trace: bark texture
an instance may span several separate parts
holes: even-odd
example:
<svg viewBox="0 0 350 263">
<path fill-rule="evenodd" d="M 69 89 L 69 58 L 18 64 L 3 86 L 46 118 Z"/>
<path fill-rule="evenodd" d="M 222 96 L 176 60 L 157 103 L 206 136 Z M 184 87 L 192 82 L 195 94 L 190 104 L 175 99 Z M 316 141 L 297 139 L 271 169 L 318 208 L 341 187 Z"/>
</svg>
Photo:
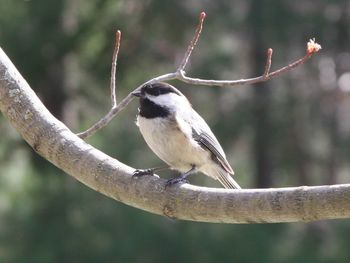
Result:
<svg viewBox="0 0 350 263">
<path fill-rule="evenodd" d="M 118 201 L 149 212 L 179 219 L 218 223 L 266 223 L 308 221 L 341 218 L 350 218 L 350 184 L 326 186 L 286 188 L 233 190 L 199 187 L 191 185 L 174 186 L 165 189 L 165 180 L 154 177 L 133 178 L 132 173 L 134 169 L 103 153 L 85 142 L 73 133 L 61 122 L 54 117 L 45 107 L 0 47 L 0 110 L 12 125 L 35 151 L 53 164 L 89 187 Z"/>
</svg>

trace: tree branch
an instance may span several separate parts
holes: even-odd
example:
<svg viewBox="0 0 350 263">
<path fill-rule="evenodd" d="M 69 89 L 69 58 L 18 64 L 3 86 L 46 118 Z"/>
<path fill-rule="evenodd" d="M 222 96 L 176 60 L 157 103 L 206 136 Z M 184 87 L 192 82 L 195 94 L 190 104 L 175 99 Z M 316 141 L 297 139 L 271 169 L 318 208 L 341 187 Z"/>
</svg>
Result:
<svg viewBox="0 0 350 263">
<path fill-rule="evenodd" d="M 44 106 L 2 50 L 0 48 L 0 110 L 13 126 L 36 152 L 55 165 L 87 186 L 113 199 L 149 212 L 173 218 L 196 221 L 222 223 L 266 223 L 310 221 L 341 218 L 350 218 L 350 184 L 343 185 L 266 189 L 233 190 L 199 187 L 187 184 L 175 186 L 165 189 L 165 180 L 150 176 L 139 178 L 131 177 L 134 169 L 112 158 L 88 144 L 75 135 L 61 122 L 55 118 Z"/>
<path fill-rule="evenodd" d="M 270 73 L 270 70 L 272 62 L 272 55 L 273 51 L 270 47 L 267 51 L 267 59 L 264 74 L 258 77 L 236 80 L 210 80 L 197 78 L 187 77 L 184 70 L 193 51 L 198 41 L 203 28 L 203 23 L 206 16 L 205 12 L 201 12 L 199 18 L 199 22 L 197 26 L 193 37 L 189 45 L 182 61 L 174 73 L 170 73 L 159 76 L 149 80 L 143 83 L 133 91 L 129 93 L 127 97 L 123 99 L 119 105 L 113 103 L 115 99 L 115 84 L 111 85 L 112 106 L 109 112 L 97 122 L 85 131 L 77 134 L 80 138 L 84 139 L 92 135 L 104 127 L 122 110 L 129 104 L 134 97 L 132 93 L 146 84 L 162 81 L 177 80 L 194 85 L 201 85 L 225 87 L 231 87 L 244 84 L 253 84 L 266 81 L 298 66 L 302 64 L 321 49 L 321 46 L 312 39 L 307 43 L 307 49 L 304 57 L 284 67 Z M 121 33 L 118 30 L 116 44 L 113 55 L 113 60 L 116 59 L 119 49 Z M 112 64 L 111 84 L 115 79 L 115 65 Z"/>
</svg>

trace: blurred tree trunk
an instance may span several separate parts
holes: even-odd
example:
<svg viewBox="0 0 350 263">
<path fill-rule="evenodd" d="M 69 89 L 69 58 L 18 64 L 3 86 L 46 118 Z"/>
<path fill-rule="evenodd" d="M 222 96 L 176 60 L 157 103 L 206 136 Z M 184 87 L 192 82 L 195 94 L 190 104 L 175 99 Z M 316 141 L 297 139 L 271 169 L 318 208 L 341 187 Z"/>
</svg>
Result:
<svg viewBox="0 0 350 263">
<path fill-rule="evenodd" d="M 325 181 L 326 184 L 334 184 L 338 182 L 337 177 L 341 163 L 340 157 L 341 155 L 340 150 L 342 138 L 339 129 L 339 112 L 342 98 L 344 97 L 336 82 L 324 96 L 326 101 L 326 106 L 325 121 L 328 132 L 329 140 L 330 144 L 327 162 L 326 180 Z M 337 52 L 348 52 L 348 44 L 350 40 L 350 34 L 348 29 L 349 17 L 346 12 L 347 5 L 345 4 L 342 9 L 339 19 L 335 22 L 333 30 L 334 38 L 334 54 Z M 335 79 L 338 80 L 339 78 L 346 70 L 339 67 L 339 61 L 335 60 L 334 63 L 335 67 L 334 69 Z"/>
<path fill-rule="evenodd" d="M 293 159 L 292 165 L 295 166 L 294 172 L 298 182 L 296 183 L 299 185 L 309 185 L 310 183 L 309 177 L 310 173 L 309 167 L 310 159 L 309 153 L 307 149 L 309 136 L 305 125 L 307 121 L 305 119 L 305 108 L 300 100 L 301 96 L 303 96 L 298 88 L 294 87 L 292 81 L 288 81 L 288 86 L 289 90 L 288 95 L 289 102 L 288 106 L 291 110 L 291 121 L 290 130 L 287 134 L 289 140 L 288 145 L 291 150 L 288 154 L 290 154 Z"/>
<path fill-rule="evenodd" d="M 329 149 L 326 173 L 326 177 L 325 184 L 334 184 L 337 182 L 337 178 L 339 162 L 339 135 L 340 137 L 338 126 L 338 100 L 339 96 L 337 96 L 338 91 L 336 87 L 335 90 L 330 93 L 334 94 L 328 94 L 329 98 L 334 98 L 329 101 L 328 107 L 328 113 L 326 117 L 326 127 L 328 127 L 329 145 L 330 143 Z"/>
<path fill-rule="evenodd" d="M 44 104 L 55 117 L 63 122 L 62 116 L 64 105 L 67 98 L 63 85 L 65 79 L 64 60 L 61 51 L 62 44 L 65 40 L 63 36 L 62 18 L 64 10 L 64 2 L 56 3 L 48 9 L 43 9 L 40 2 L 36 2 L 31 5 L 29 10 L 32 16 L 38 18 L 35 24 L 35 29 L 33 33 L 34 38 L 42 39 L 42 46 L 38 47 L 38 55 L 36 59 L 36 67 L 31 70 L 33 70 L 32 75 L 34 76 L 31 82 Z M 51 169 L 50 165 L 42 162 L 42 160 L 35 152 L 31 152 L 32 164 L 35 169 L 40 170 Z M 57 39 L 56 35 L 61 36 L 59 40 Z M 46 178 L 44 174 L 41 177 Z"/>
<path fill-rule="evenodd" d="M 271 156 L 271 150 L 272 145 L 271 138 L 272 131 L 270 118 L 269 114 L 271 101 L 270 90 L 268 83 L 264 82 L 254 86 L 253 91 L 253 97 L 252 101 L 253 105 L 253 118 L 254 140 L 253 149 L 255 161 L 256 179 L 255 186 L 259 188 L 266 187 L 270 187 L 272 184 L 271 169 L 272 171 Z M 264 70 L 266 57 L 265 50 L 265 37 L 263 33 L 264 24 L 265 16 L 264 18 L 265 1 L 252 1 L 250 12 L 250 17 L 248 17 L 251 29 L 250 41 L 252 50 L 252 57 L 251 61 L 252 75 L 261 75 Z"/>
<path fill-rule="evenodd" d="M 65 8 L 64 7 L 64 1 L 62 2 L 56 3 L 49 9 L 43 9 L 40 2 L 34 3 L 31 5 L 30 12 L 33 17 L 38 17 L 35 24 L 35 29 L 32 34 L 38 39 L 41 39 L 42 45 L 38 51 L 38 55 L 36 59 L 37 63 L 33 73 L 36 75 L 35 81 L 32 82 L 43 101 L 46 106 L 54 116 L 61 120 L 62 120 L 62 112 L 67 96 L 63 88 L 64 78 L 64 69 L 63 56 L 61 54 L 62 43 L 67 40 L 63 37 L 64 35 L 62 20 Z"/>
</svg>

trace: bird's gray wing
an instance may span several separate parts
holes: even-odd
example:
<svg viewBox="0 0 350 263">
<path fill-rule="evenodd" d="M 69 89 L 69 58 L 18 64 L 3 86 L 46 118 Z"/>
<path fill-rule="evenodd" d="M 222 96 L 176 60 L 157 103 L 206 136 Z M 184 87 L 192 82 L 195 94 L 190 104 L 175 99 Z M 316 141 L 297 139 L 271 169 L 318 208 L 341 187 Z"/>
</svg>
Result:
<svg viewBox="0 0 350 263">
<path fill-rule="evenodd" d="M 219 163 L 223 168 L 225 171 L 231 174 L 235 174 L 234 173 L 230 165 L 226 159 L 226 157 L 224 152 L 221 146 L 209 127 L 203 119 L 197 114 L 196 119 L 193 123 L 196 123 L 200 125 L 192 125 L 192 135 L 195 141 L 196 140 L 200 145 L 200 146 L 208 150 L 212 153 L 213 157 L 213 159 Z"/>
</svg>

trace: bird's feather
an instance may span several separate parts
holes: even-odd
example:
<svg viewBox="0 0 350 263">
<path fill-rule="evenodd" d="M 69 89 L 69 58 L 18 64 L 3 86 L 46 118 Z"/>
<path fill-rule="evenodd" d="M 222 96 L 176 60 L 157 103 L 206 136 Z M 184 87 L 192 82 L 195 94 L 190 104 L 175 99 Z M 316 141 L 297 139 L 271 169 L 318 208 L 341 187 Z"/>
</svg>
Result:
<svg viewBox="0 0 350 263">
<path fill-rule="evenodd" d="M 233 175 L 234 173 L 230 165 L 226 159 L 225 153 L 224 152 L 221 146 L 215 136 L 212 132 L 209 127 L 206 123 L 201 117 L 200 115 L 193 110 L 196 116 L 196 122 L 192 122 L 197 124 L 199 119 L 200 125 L 192 125 L 192 135 L 194 139 L 195 140 L 199 143 L 201 147 L 205 148 L 211 152 L 213 156 L 214 161 L 218 162 L 226 172 Z"/>
<path fill-rule="evenodd" d="M 225 188 L 230 189 L 241 189 L 241 188 L 237 182 L 232 178 L 230 174 L 223 170 L 218 170 L 217 172 L 218 174 L 217 179 Z"/>
</svg>

